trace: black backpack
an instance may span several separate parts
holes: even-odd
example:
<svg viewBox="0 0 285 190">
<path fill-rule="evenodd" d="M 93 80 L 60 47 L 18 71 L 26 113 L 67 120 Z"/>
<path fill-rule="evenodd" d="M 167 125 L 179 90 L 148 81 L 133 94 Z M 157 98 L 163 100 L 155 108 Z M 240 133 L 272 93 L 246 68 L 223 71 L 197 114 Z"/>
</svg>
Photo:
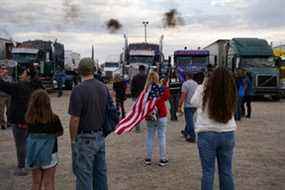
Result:
<svg viewBox="0 0 285 190">
<path fill-rule="evenodd" d="M 106 137 L 115 130 L 116 126 L 119 122 L 119 113 L 115 106 L 114 106 L 112 98 L 108 92 L 107 106 L 106 104 L 105 118 L 103 126 L 103 133 L 104 137 Z"/>
</svg>

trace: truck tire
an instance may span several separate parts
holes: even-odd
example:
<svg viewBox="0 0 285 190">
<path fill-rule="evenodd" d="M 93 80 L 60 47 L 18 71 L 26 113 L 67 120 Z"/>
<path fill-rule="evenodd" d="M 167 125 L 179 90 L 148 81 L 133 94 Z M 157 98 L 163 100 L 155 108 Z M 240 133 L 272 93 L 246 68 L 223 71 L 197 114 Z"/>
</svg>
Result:
<svg viewBox="0 0 285 190">
<path fill-rule="evenodd" d="M 272 100 L 275 101 L 280 101 L 281 97 L 280 95 L 272 95 Z"/>
</svg>

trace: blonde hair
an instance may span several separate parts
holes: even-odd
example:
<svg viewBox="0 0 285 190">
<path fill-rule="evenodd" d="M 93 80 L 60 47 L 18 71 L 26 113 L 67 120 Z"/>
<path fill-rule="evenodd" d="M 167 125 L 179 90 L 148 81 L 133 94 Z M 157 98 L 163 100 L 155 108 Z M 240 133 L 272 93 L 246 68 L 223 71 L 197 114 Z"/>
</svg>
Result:
<svg viewBox="0 0 285 190">
<path fill-rule="evenodd" d="M 148 75 L 145 87 L 147 88 L 148 86 L 154 83 L 155 84 L 159 84 L 159 76 L 157 72 L 153 71 L 151 71 Z"/>
</svg>

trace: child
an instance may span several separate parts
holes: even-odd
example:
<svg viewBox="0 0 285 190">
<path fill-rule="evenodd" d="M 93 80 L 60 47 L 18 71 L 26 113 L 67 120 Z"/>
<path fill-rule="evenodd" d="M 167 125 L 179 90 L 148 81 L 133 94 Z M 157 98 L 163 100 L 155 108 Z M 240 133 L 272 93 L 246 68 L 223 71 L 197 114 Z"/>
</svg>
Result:
<svg viewBox="0 0 285 190">
<path fill-rule="evenodd" d="M 147 125 L 147 138 L 146 142 L 147 156 L 145 160 L 145 164 L 147 165 L 151 165 L 152 161 L 153 139 L 155 135 L 156 131 L 158 136 L 159 144 L 159 149 L 160 159 L 159 166 L 165 166 L 169 163 L 166 157 L 166 139 L 167 117 L 167 108 L 165 103 L 168 99 L 170 95 L 169 89 L 166 84 L 167 84 L 167 80 L 163 81 L 163 85 L 161 87 L 159 84 L 159 77 L 157 73 L 153 71 L 149 74 L 146 84 L 146 88 L 150 88 L 148 87 L 154 88 L 159 87 L 157 88 L 163 89 L 160 95 L 156 101 L 155 108 L 153 112 L 146 117 Z"/>
<path fill-rule="evenodd" d="M 55 190 L 54 181 L 57 162 L 57 151 L 58 147 L 57 142 L 57 137 L 63 135 L 63 128 L 60 121 L 59 117 L 53 113 L 51 108 L 50 99 L 46 91 L 42 90 L 36 90 L 32 95 L 30 100 L 28 109 L 26 115 L 26 121 L 28 125 L 28 132 L 29 134 L 27 142 L 27 154 L 26 163 L 27 167 L 32 169 L 32 190 L 40 190 L 43 185 L 46 190 Z"/>
</svg>

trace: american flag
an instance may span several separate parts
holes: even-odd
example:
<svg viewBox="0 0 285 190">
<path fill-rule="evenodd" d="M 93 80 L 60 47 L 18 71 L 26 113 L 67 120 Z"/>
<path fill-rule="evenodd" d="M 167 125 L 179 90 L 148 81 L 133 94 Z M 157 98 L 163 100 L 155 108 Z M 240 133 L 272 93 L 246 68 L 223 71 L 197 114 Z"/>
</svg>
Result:
<svg viewBox="0 0 285 190">
<path fill-rule="evenodd" d="M 130 111 L 126 116 L 126 117 L 121 120 L 118 125 L 115 131 L 115 133 L 119 135 L 130 131 L 137 125 L 142 121 L 143 121 L 148 114 L 152 112 L 155 107 L 155 104 L 157 99 L 163 92 L 163 88 L 158 85 L 154 84 L 153 83 L 150 87 L 143 90 L 136 101 L 133 105 Z"/>
</svg>

